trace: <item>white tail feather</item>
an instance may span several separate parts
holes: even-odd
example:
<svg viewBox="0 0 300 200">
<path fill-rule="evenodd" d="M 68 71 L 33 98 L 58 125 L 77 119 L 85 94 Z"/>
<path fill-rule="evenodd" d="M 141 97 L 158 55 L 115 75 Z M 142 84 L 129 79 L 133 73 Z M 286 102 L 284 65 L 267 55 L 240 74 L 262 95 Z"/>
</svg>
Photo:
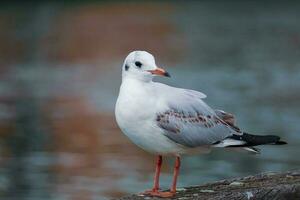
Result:
<svg viewBox="0 0 300 200">
<path fill-rule="evenodd" d="M 222 141 L 217 144 L 213 145 L 213 147 L 224 147 L 233 146 L 237 146 L 246 144 L 246 142 L 244 141 L 231 139 L 229 138 L 227 139 L 226 139 Z"/>
<path fill-rule="evenodd" d="M 243 149 L 251 153 L 258 154 L 260 154 L 260 149 L 252 147 L 244 147 Z"/>
<path fill-rule="evenodd" d="M 241 151 L 247 151 L 249 153 L 259 154 L 260 152 L 261 151 L 257 148 L 251 147 L 252 146 L 247 147 L 237 147 L 239 146 L 246 144 L 246 142 L 245 141 L 230 139 L 226 139 L 217 144 L 213 145 L 213 147 L 222 148 L 228 147 L 229 148 L 232 150 Z M 238 146 L 236 147 L 233 146 Z"/>
</svg>

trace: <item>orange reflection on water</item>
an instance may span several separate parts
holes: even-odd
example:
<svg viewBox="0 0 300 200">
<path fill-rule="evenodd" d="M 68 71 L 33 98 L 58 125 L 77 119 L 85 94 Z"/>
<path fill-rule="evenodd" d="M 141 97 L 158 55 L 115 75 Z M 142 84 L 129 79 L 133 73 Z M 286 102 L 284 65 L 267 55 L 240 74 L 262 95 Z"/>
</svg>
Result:
<svg viewBox="0 0 300 200">
<path fill-rule="evenodd" d="M 166 59 L 176 60 L 182 51 L 183 45 L 182 35 L 177 32 L 169 17 L 175 8 L 172 4 L 155 3 L 127 4 L 129 3 L 108 4 L 97 4 L 74 7 L 71 9 L 65 9 L 56 16 L 50 32 L 42 38 L 40 42 L 41 48 L 44 52 L 48 60 L 52 61 L 73 62 L 91 62 L 97 60 L 106 61 L 126 55 L 129 52 L 136 49 L 144 49 L 168 58 Z M 169 35 L 173 35 L 172 40 Z M 176 47 L 181 46 L 181 48 Z"/>
<path fill-rule="evenodd" d="M 58 153 L 58 163 L 53 169 L 59 178 L 59 184 L 63 185 L 68 184 L 72 185 L 73 177 L 82 177 L 91 178 L 95 183 L 92 187 L 99 187 L 99 191 L 104 186 L 105 189 L 100 192 L 102 196 L 106 195 L 115 197 L 124 195 L 124 192 L 118 183 L 119 179 L 130 179 L 130 174 L 138 171 L 142 179 L 146 181 L 153 171 L 154 165 L 154 157 L 141 150 L 134 145 L 122 134 L 118 128 L 114 118 L 111 114 L 96 113 L 92 108 L 87 105 L 84 98 L 58 98 L 49 100 L 44 107 L 45 118 L 49 123 L 49 127 L 51 131 L 51 136 L 54 143 L 52 147 L 54 152 Z M 101 184 L 101 180 L 105 180 L 105 186 Z M 82 196 L 86 197 L 86 194 Z"/>
</svg>

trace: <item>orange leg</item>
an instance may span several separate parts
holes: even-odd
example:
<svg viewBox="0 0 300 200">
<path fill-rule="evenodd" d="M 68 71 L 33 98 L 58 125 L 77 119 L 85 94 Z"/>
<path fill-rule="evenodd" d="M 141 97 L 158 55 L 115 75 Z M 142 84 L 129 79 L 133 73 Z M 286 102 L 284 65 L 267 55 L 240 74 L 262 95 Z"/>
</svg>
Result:
<svg viewBox="0 0 300 200">
<path fill-rule="evenodd" d="M 171 192 L 176 193 L 177 178 L 178 178 L 180 166 L 181 164 L 180 157 L 177 156 L 176 159 L 174 169 L 173 179 L 172 186 L 170 190 Z"/>
<path fill-rule="evenodd" d="M 144 192 L 140 194 L 151 195 L 154 193 L 158 193 L 159 189 L 159 180 L 160 174 L 162 163 L 162 156 L 160 155 L 157 156 L 156 166 L 154 178 L 154 182 L 153 187 L 151 190 L 147 190 Z"/>
<path fill-rule="evenodd" d="M 161 170 L 162 162 L 162 157 L 160 154 L 157 158 L 156 165 L 156 167 L 154 179 L 154 185 L 152 191 L 158 191 L 159 189 L 159 179 Z"/>
<path fill-rule="evenodd" d="M 180 157 L 177 156 L 176 159 L 174 169 L 173 180 L 171 188 L 169 192 L 165 192 L 159 191 L 159 178 L 160 170 L 162 162 L 162 157 L 160 156 L 158 156 L 157 162 L 155 175 L 154 182 L 154 186 L 152 190 L 144 192 L 143 194 L 153 196 L 161 197 L 166 198 L 174 196 L 176 193 L 177 178 L 179 173 L 180 165 Z"/>
</svg>

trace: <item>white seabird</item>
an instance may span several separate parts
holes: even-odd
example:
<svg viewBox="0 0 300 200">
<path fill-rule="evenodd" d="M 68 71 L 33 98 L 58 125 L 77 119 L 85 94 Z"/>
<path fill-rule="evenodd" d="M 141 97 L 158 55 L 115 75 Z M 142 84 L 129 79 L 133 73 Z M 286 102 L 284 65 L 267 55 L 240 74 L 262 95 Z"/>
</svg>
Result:
<svg viewBox="0 0 300 200">
<path fill-rule="evenodd" d="M 210 107 L 202 100 L 207 96 L 200 92 L 192 90 L 173 87 L 160 83 L 151 81 L 156 75 L 170 77 L 169 73 L 157 66 L 154 58 L 151 54 L 145 51 L 132 51 L 126 58 L 122 67 L 122 81 L 115 109 L 115 114 L 118 125 L 124 133 L 130 140 L 141 148 L 153 154 L 157 155 L 156 172 L 155 172 L 153 189 L 142 193 L 153 196 L 168 197 L 175 195 L 176 191 L 176 186 L 180 165 L 180 156 L 185 154 L 209 152 L 211 148 L 218 147 L 224 147 L 241 148 L 247 151 L 258 153 L 258 149 L 254 148 L 253 146 L 265 144 L 286 144 L 277 136 L 270 135 L 260 136 L 246 133 L 238 128 L 235 124 L 235 119 L 233 115 L 220 110 L 215 110 Z M 162 163 L 162 156 L 167 156 L 172 155 L 176 157 L 173 180 L 171 188 L 169 192 L 163 192 L 159 190 L 159 176 Z"/>
</svg>

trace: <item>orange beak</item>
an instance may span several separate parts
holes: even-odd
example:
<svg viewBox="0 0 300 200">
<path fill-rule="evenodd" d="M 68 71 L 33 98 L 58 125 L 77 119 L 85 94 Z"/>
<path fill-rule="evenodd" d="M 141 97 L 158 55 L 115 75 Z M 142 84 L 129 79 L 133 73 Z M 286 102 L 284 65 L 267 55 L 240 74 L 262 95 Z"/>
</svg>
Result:
<svg viewBox="0 0 300 200">
<path fill-rule="evenodd" d="M 171 77 L 170 74 L 163 69 L 161 68 L 157 68 L 154 70 L 149 70 L 147 71 L 153 74 L 167 77 Z"/>
</svg>

